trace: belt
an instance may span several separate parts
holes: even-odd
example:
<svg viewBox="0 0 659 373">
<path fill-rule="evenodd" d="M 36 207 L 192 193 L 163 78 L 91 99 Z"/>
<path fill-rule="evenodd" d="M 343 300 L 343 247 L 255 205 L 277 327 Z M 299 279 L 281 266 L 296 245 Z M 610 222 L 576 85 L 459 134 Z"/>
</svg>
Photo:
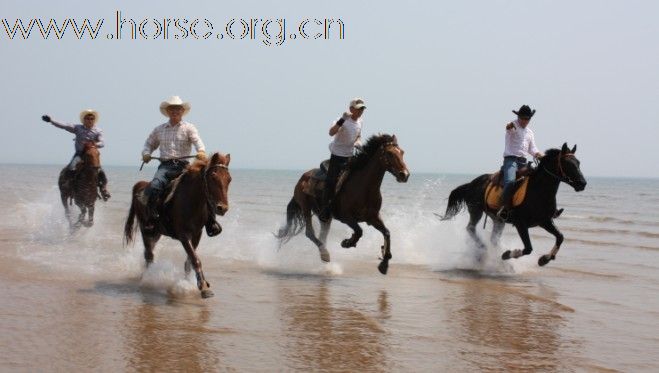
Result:
<svg viewBox="0 0 659 373">
<path fill-rule="evenodd" d="M 528 160 L 524 157 L 512 156 L 504 156 L 504 159 L 514 159 L 521 162 L 525 162 Z"/>
<path fill-rule="evenodd" d="M 171 160 L 167 160 L 161 161 L 161 164 L 166 165 L 172 165 L 176 166 L 183 165 L 187 165 L 189 162 L 187 160 L 175 159 L 169 159 Z"/>
</svg>

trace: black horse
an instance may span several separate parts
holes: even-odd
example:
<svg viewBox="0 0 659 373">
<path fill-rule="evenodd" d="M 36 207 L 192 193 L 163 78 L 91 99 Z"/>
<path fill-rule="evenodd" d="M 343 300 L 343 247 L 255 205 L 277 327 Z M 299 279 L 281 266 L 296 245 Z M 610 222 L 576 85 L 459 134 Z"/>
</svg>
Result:
<svg viewBox="0 0 659 373">
<path fill-rule="evenodd" d="M 587 183 L 580 170 L 580 161 L 575 157 L 576 145 L 570 150 L 565 142 L 561 149 L 552 149 L 548 150 L 536 169 L 529 174 L 526 195 L 522 203 L 514 208 L 512 215 L 507 223 L 514 225 L 524 245 L 524 250 L 507 250 L 502 254 L 502 259 L 516 258 L 533 252 L 528 230 L 531 227 L 540 226 L 557 238 L 551 252 L 540 257 L 537 263 L 541 266 L 546 265 L 549 261 L 554 259 L 563 241 L 563 235 L 556 227 L 553 222 L 556 212 L 556 195 L 561 181 L 573 187 L 575 191 L 579 192 L 584 190 Z M 497 245 L 505 223 L 496 217 L 496 211 L 486 205 L 486 189 L 490 181 L 490 174 L 484 174 L 471 181 L 454 189 L 450 194 L 447 208 L 442 220 L 452 219 L 466 205 L 471 217 L 466 229 L 481 248 L 486 247 L 476 233 L 475 229 L 484 212 L 491 217 L 494 223 L 491 239 L 492 243 Z"/>
</svg>

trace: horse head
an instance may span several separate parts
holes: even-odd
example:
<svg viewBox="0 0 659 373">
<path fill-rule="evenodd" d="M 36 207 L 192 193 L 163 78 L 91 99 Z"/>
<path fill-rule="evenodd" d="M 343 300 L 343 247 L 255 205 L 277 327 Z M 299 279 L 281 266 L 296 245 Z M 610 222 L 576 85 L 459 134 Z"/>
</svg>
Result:
<svg viewBox="0 0 659 373">
<path fill-rule="evenodd" d="M 91 143 L 87 143 L 84 148 L 82 156 L 82 160 L 86 166 L 96 168 L 100 167 L 100 153 L 98 149 L 95 145 Z"/>
<path fill-rule="evenodd" d="M 580 169 L 580 162 L 575 155 L 577 148 L 576 144 L 571 150 L 565 142 L 560 150 L 556 149 L 553 149 L 547 152 L 546 156 L 542 160 L 540 166 L 551 175 L 558 179 L 560 181 L 564 182 L 573 187 L 575 191 L 579 192 L 584 190 L 587 184 L 587 183 Z"/>
<path fill-rule="evenodd" d="M 203 170 L 204 185 L 206 186 L 206 196 L 208 203 L 215 214 L 223 215 L 227 212 L 229 207 L 228 198 L 228 191 L 229 185 L 232 179 L 228 168 L 231 158 L 230 154 L 225 155 L 218 153 L 214 153 Z"/>
<path fill-rule="evenodd" d="M 396 136 L 393 134 L 392 140 L 383 144 L 381 150 L 382 152 L 381 159 L 386 169 L 395 177 L 397 181 L 403 183 L 407 181 L 410 175 L 410 173 L 403 158 L 405 151 L 398 145 Z"/>
</svg>

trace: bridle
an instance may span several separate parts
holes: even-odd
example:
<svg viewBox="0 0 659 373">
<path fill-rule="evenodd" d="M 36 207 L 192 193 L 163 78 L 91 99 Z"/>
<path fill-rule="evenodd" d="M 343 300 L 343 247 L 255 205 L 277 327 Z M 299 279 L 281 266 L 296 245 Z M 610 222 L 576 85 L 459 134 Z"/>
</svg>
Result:
<svg viewBox="0 0 659 373">
<path fill-rule="evenodd" d="M 561 153 L 557 159 L 557 165 L 558 175 L 550 171 L 543 165 L 543 170 L 550 175 L 561 182 L 565 182 L 570 185 L 573 185 L 573 181 L 564 171 L 562 165 L 562 159 L 570 157 L 574 157 L 574 153 Z"/>
<path fill-rule="evenodd" d="M 393 174 L 394 174 L 394 171 L 390 168 L 392 167 L 391 163 L 387 157 L 386 154 L 386 149 L 389 145 L 390 146 L 398 147 L 398 143 L 392 141 L 385 143 L 384 142 L 381 146 L 381 152 L 379 155 L 382 164 L 384 164 L 385 169 L 389 172 Z"/>
<path fill-rule="evenodd" d="M 211 169 L 218 168 L 226 169 L 228 172 L 228 166 L 223 164 L 216 164 L 214 165 L 208 165 L 204 167 L 203 172 L 203 181 L 204 191 L 206 202 L 213 216 L 218 215 L 217 204 L 212 201 L 211 198 L 208 185 L 208 181 L 207 177 Z"/>
</svg>

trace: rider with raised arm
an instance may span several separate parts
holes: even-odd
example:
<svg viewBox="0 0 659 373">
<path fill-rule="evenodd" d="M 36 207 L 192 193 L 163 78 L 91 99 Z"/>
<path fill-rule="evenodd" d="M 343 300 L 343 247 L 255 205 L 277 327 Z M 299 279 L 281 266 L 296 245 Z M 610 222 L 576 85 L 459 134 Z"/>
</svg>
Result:
<svg viewBox="0 0 659 373">
<path fill-rule="evenodd" d="M 103 139 L 102 130 L 94 125 L 98 122 L 99 114 L 94 110 L 88 109 L 82 111 L 79 116 L 82 124 L 67 124 L 58 122 L 54 120 L 48 115 L 43 115 L 42 120 L 58 128 L 63 129 L 71 133 L 75 134 L 75 152 L 71 160 L 68 165 L 65 180 L 69 185 L 75 176 L 76 167 L 82 159 L 86 146 L 94 146 L 97 148 L 101 148 L 105 145 Z M 104 201 L 107 201 L 111 196 L 107 189 L 107 178 L 103 169 L 99 167 L 98 172 L 98 187 Z"/>
<path fill-rule="evenodd" d="M 194 125 L 181 119 L 190 111 L 191 105 L 187 102 L 183 102 L 179 96 L 173 96 L 160 104 L 160 112 L 170 120 L 156 127 L 146 139 L 142 153 L 142 160 L 147 163 L 151 160 L 151 153 L 159 148 L 161 162 L 152 180 L 139 198 L 140 202 L 146 206 L 151 220 L 158 219 L 157 205 L 162 193 L 169 183 L 184 171 L 189 162 L 182 158 L 190 156 L 192 145 L 197 151 L 196 158 L 200 160 L 206 160 L 205 147 Z M 213 214 L 209 214 L 209 218 L 206 224 L 206 231 L 209 236 L 214 236 L 220 233 L 221 229 Z"/>
</svg>

